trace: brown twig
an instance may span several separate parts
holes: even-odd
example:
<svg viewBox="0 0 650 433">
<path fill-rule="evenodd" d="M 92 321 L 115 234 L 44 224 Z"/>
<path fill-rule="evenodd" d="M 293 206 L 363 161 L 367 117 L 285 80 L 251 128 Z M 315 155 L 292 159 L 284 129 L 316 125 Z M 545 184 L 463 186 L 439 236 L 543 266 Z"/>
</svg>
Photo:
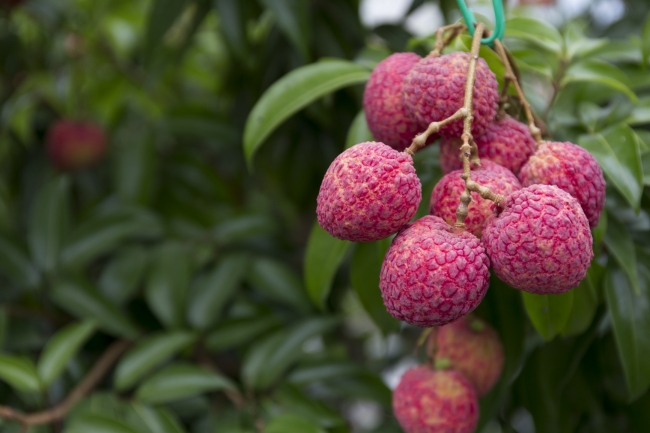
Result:
<svg viewBox="0 0 650 433">
<path fill-rule="evenodd" d="M 467 28 L 464 24 L 460 23 L 456 23 L 438 28 L 436 31 L 436 42 L 434 48 L 428 56 L 437 56 L 441 54 L 444 49 L 456 36 Z M 443 35 L 448 31 L 451 33 L 446 37 Z"/>
<path fill-rule="evenodd" d="M 107 373 L 124 352 L 133 344 L 127 340 L 120 340 L 115 342 L 104 352 L 91 369 L 83 380 L 74 388 L 62 402 L 51 408 L 43 411 L 27 414 L 7 406 L 0 406 L 0 417 L 6 420 L 19 422 L 24 428 L 32 426 L 52 423 L 63 419 L 66 415 L 75 405 L 80 400 L 92 390 Z"/>
</svg>

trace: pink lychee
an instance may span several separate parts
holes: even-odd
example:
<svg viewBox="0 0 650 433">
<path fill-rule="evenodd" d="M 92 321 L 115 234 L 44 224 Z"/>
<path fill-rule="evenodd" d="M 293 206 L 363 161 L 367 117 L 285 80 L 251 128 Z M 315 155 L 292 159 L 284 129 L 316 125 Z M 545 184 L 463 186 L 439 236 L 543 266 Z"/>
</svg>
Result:
<svg viewBox="0 0 650 433">
<path fill-rule="evenodd" d="M 100 161 L 104 156 L 106 149 L 106 137 L 103 128 L 94 123 L 85 121 L 63 120 L 59 120 L 48 131 L 46 140 L 47 152 L 53 164 L 60 169 L 65 170 L 76 170 L 89 167 Z"/>
<path fill-rule="evenodd" d="M 375 139 L 401 151 L 410 145 L 415 135 L 420 132 L 417 123 L 406 114 L 402 101 L 402 90 L 404 78 L 415 64 L 422 59 L 416 53 L 395 53 L 379 63 L 373 71 L 366 85 L 364 95 L 364 108 L 368 126 Z"/>
<path fill-rule="evenodd" d="M 522 168 L 519 177 L 523 186 L 537 184 L 554 185 L 567 192 L 577 199 L 589 221 L 592 228 L 598 225 L 605 200 L 605 181 L 602 170 L 597 161 L 588 151 L 570 142 L 545 142 L 540 143 L 536 151 Z"/>
<path fill-rule="evenodd" d="M 430 200 L 430 213 L 442 218 L 451 225 L 456 221 L 456 212 L 461 194 L 465 191 L 465 183 L 461 177 L 462 170 L 456 170 L 446 175 L 437 183 L 432 192 Z M 496 194 L 506 196 L 512 192 L 521 188 L 521 184 L 515 175 L 507 169 L 489 160 L 483 160 L 481 167 L 472 167 L 471 176 L 472 180 L 488 188 Z M 481 238 L 486 219 L 494 213 L 495 204 L 491 201 L 480 197 L 478 193 L 471 192 L 472 201 L 469 205 L 468 212 L 465 222 L 467 230 L 476 236 Z"/>
<path fill-rule="evenodd" d="M 391 315 L 410 324 L 422 327 L 440 326 L 452 322 L 476 308 L 483 298 L 489 286 L 489 260 L 479 239 L 467 231 L 455 229 L 439 217 L 429 215 L 423 217 L 404 228 L 394 239 L 384 259 L 380 275 L 380 287 L 385 306 Z"/>
<path fill-rule="evenodd" d="M 375 142 L 364 142 L 356 145 L 344 151 L 331 164 L 324 177 L 317 200 L 317 214 L 319 224 L 334 237 L 357 242 L 375 241 L 392 235 L 409 222 L 416 212 L 421 199 L 421 184 L 415 172 L 412 158 L 409 154 L 395 150 L 383 143 Z"/>
<path fill-rule="evenodd" d="M 504 209 L 498 216 L 489 218 L 484 229 L 482 239 L 496 275 L 512 287 L 536 294 L 560 294 L 576 287 L 585 276 L 593 257 L 592 238 L 588 221 L 577 200 L 556 186 L 544 185 L 533 185 L 511 193 L 507 198 Z"/>
<path fill-rule="evenodd" d="M 405 433 L 472 433 L 476 427 L 479 414 L 479 407 L 476 392 L 469 380 L 460 373 L 453 370 L 433 370 L 425 366 L 420 366 L 407 371 L 402 377 L 400 383 L 394 391 L 392 399 L 394 413 Z"/>
<path fill-rule="evenodd" d="M 497 163 L 508 169 L 516 175 L 529 158 L 535 151 L 535 141 L 526 125 L 517 121 L 509 116 L 505 116 L 490 123 L 484 133 L 474 138 L 478 148 L 478 157 L 488 159 Z M 444 174 L 462 168 L 462 162 L 459 150 L 462 142 L 459 138 L 442 138 L 440 145 L 440 164 Z"/>
<path fill-rule="evenodd" d="M 494 328 L 481 319 L 468 315 L 454 322 L 439 328 L 437 332 L 436 340 L 437 344 L 436 360 L 448 360 L 450 368 L 459 371 L 473 384 L 480 398 L 492 389 L 497 382 L 503 369 L 504 361 L 503 347 L 498 335 Z"/>
<path fill-rule="evenodd" d="M 470 57 L 470 53 L 456 52 L 436 57 L 428 56 L 421 60 L 413 67 L 404 80 L 403 97 L 404 106 L 409 114 L 421 125 L 427 125 L 435 121 L 440 121 L 452 115 L 463 106 L 466 81 Z M 494 74 L 489 68 L 484 59 L 479 58 L 476 67 L 476 80 L 473 93 L 473 106 L 474 117 L 471 134 L 478 135 L 484 132 L 488 124 L 494 119 L 497 110 L 498 96 L 498 85 Z M 463 130 L 463 119 L 449 123 L 439 130 L 441 135 L 451 137 L 460 137 Z"/>
</svg>

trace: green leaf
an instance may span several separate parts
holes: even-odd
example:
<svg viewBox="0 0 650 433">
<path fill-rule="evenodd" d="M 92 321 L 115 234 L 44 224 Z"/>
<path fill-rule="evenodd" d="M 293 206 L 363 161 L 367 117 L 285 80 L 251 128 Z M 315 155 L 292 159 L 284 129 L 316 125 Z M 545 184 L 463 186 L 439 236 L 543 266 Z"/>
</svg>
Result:
<svg viewBox="0 0 650 433">
<path fill-rule="evenodd" d="M 163 408 L 152 408 L 136 402 L 131 405 L 135 411 L 152 433 L 184 433 L 185 431 L 181 424 L 171 412 Z"/>
<path fill-rule="evenodd" d="M 307 244 L 305 256 L 304 269 L 305 286 L 312 302 L 319 308 L 323 308 L 326 299 L 330 291 L 332 282 L 337 270 L 344 258 L 348 250 L 352 244 L 348 241 L 340 240 L 331 236 L 316 222 L 313 226 Z"/>
<path fill-rule="evenodd" d="M 497 53 L 493 50 L 483 44 L 479 51 L 479 56 L 485 60 L 490 69 L 496 76 L 501 85 L 503 77 L 505 74 L 505 67 Z M 468 35 L 462 35 L 456 39 L 455 45 L 457 49 L 467 52 L 471 51 L 472 38 Z"/>
<path fill-rule="evenodd" d="M 31 211 L 28 230 L 28 244 L 32 257 L 39 268 L 51 272 L 56 266 L 62 242 L 66 234 L 70 219 L 69 197 L 70 181 L 66 176 L 58 176 L 46 183 L 36 196 Z"/>
<path fill-rule="evenodd" d="M 643 66 L 647 68 L 648 62 L 649 57 L 650 59 L 650 13 L 646 18 L 644 26 L 642 32 L 641 38 L 642 56 Z"/>
<path fill-rule="evenodd" d="M 346 141 L 346 149 L 351 147 L 357 144 L 370 141 L 374 141 L 374 138 L 368 127 L 364 110 L 361 110 L 355 117 L 353 121 L 348 130 Z"/>
<path fill-rule="evenodd" d="M 529 18 L 514 18 L 506 21 L 505 36 L 524 40 L 533 43 L 539 47 L 553 52 L 559 55 L 563 50 L 563 40 L 562 36 L 556 28 L 543 22 Z"/>
<path fill-rule="evenodd" d="M 645 154 L 644 154 L 642 158 L 643 170 L 644 175 L 643 178 L 643 182 L 645 186 L 650 186 L 650 152 Z"/>
<path fill-rule="evenodd" d="M 160 371 L 144 382 L 136 391 L 136 398 L 144 403 L 157 404 L 168 403 L 204 393 L 225 389 L 235 390 L 236 388 L 231 380 L 223 376 L 194 365 L 186 364 L 173 364 Z"/>
<path fill-rule="evenodd" d="M 560 331 L 563 337 L 580 335 L 588 329 L 592 322 L 598 306 L 598 288 L 601 277 L 601 269 L 597 263 L 592 262 L 591 266 L 587 273 L 586 277 L 577 288 L 571 290 L 574 295 L 572 307 L 570 315 L 565 327 Z"/>
<path fill-rule="evenodd" d="M 289 366 L 301 357 L 301 348 L 304 342 L 313 337 L 324 333 L 330 330 L 340 322 L 338 318 L 330 317 L 315 317 L 299 322 L 289 329 L 282 329 L 277 331 L 251 346 L 244 358 L 242 369 L 242 378 L 247 385 L 256 389 L 264 389 L 270 386 Z"/>
<path fill-rule="evenodd" d="M 111 416 L 96 414 L 85 414 L 74 418 L 66 429 L 66 433 L 137 433 L 141 433 L 121 421 L 118 420 Z"/>
<path fill-rule="evenodd" d="M 561 88 L 571 83 L 582 82 L 589 82 L 602 84 L 625 94 L 628 98 L 634 102 L 638 102 L 638 98 L 632 90 L 628 86 L 629 81 L 628 77 L 615 66 L 602 60 L 594 59 L 587 59 L 574 63 L 567 69 L 561 82 Z"/>
<path fill-rule="evenodd" d="M 186 300 L 190 281 L 190 265 L 188 252 L 183 245 L 170 241 L 159 249 L 149 273 L 146 285 L 145 294 L 148 305 L 159 320 L 168 328 L 177 328 L 183 325 Z"/>
<path fill-rule="evenodd" d="M 390 244 L 389 238 L 375 242 L 361 243 L 356 244 L 352 259 L 350 275 L 351 279 L 351 284 L 365 309 L 373 320 L 382 331 L 386 334 L 399 328 L 399 322 L 388 313 L 384 304 L 379 287 L 379 278 L 382 265 L 385 254 Z"/>
<path fill-rule="evenodd" d="M 172 332 L 156 334 L 140 341 L 137 345 L 128 351 L 121 359 L 116 368 L 115 375 L 115 386 L 119 391 L 123 391 L 133 386 L 147 374 L 161 364 L 167 361 L 179 352 L 183 350 L 193 343 L 196 339 L 196 334 L 189 332 L 177 331 Z"/>
<path fill-rule="evenodd" d="M 123 202 L 142 205 L 147 204 L 153 194 L 152 194 L 157 175 L 156 170 L 157 156 L 150 128 L 143 127 L 143 122 L 131 122 L 118 131 L 114 140 L 113 147 L 114 160 L 112 174 L 114 188 L 117 195 Z M 177 3 L 183 4 L 182 0 Z"/>
<path fill-rule="evenodd" d="M 0 238 L 0 270 L 7 276 L 16 283 L 25 287 L 35 287 L 40 282 L 40 276 L 37 270 L 31 262 L 24 251 L 8 239 Z"/>
<path fill-rule="evenodd" d="M 0 379 L 4 381 L 17 390 L 28 392 L 38 392 L 41 388 L 41 384 L 35 367 L 33 363 L 30 359 L 26 358 L 0 354 Z"/>
<path fill-rule="evenodd" d="M 261 0 L 265 7 L 273 13 L 281 29 L 292 43 L 294 44 L 301 54 L 304 60 L 309 59 L 309 45 L 311 33 L 309 27 L 309 3 L 302 0 Z"/>
<path fill-rule="evenodd" d="M 68 362 L 79 350 L 95 331 L 97 325 L 94 320 L 87 320 L 87 321 L 70 325 L 58 331 L 47 343 L 39 359 L 37 366 L 38 373 L 42 383 L 46 386 L 50 385 L 64 370 Z"/>
<path fill-rule="evenodd" d="M 526 311 L 535 328 L 547 341 L 553 339 L 568 323 L 572 309 L 574 294 L 573 290 L 559 295 L 539 295 L 521 291 Z"/>
<path fill-rule="evenodd" d="M 578 141 L 579 145 L 589 151 L 597 160 L 607 177 L 633 208 L 638 212 L 640 205 L 640 201 L 643 188 L 643 175 L 638 138 L 632 129 L 627 125 L 619 124 L 597 134 L 581 136 Z"/>
<path fill-rule="evenodd" d="M 148 57 L 152 52 L 162 45 L 164 36 L 181 14 L 188 0 L 155 0 L 151 7 L 149 13 L 146 36 L 146 51 Z"/>
<path fill-rule="evenodd" d="M 369 70 L 357 64 L 348 61 L 338 60 L 332 60 L 315 63 L 293 70 L 272 85 L 261 97 L 251 112 L 246 123 L 244 135 L 244 151 L 248 164 L 252 167 L 252 159 L 255 152 L 276 127 L 296 112 L 323 96 L 344 87 L 366 82 L 370 74 Z"/>
<path fill-rule="evenodd" d="M 234 347 L 245 345 L 257 337 L 266 332 L 274 330 L 279 324 L 278 320 L 274 317 L 270 315 L 259 315 L 255 317 L 231 319 L 223 322 L 212 332 L 206 336 L 205 344 L 208 349 L 215 352 Z"/>
<path fill-rule="evenodd" d="M 51 293 L 51 297 L 54 303 L 61 308 L 74 316 L 85 319 L 97 319 L 100 327 L 109 334 L 131 338 L 138 337 L 139 331 L 133 323 L 95 288 L 86 282 L 67 281 L 59 281 L 54 287 Z"/>
<path fill-rule="evenodd" d="M 635 293 L 627 273 L 613 264 L 609 264 L 605 280 L 605 295 L 613 327 L 615 340 L 625 377 L 629 394 L 631 400 L 635 399 L 645 393 L 650 383 L 650 339 L 650 271 L 644 266 L 640 269 L 641 283 L 639 292 Z"/>
<path fill-rule="evenodd" d="M 226 303 L 240 286 L 243 277 L 248 267 L 248 257 L 240 254 L 225 257 L 209 274 L 203 276 L 195 282 L 189 299 L 187 311 L 187 320 L 194 327 L 200 329 L 206 329 L 213 325 L 219 318 Z"/>
<path fill-rule="evenodd" d="M 271 419 L 262 432 L 263 433 L 327 433 L 319 425 L 305 418 L 289 414 L 285 414 Z"/>
<path fill-rule="evenodd" d="M 608 219 L 607 230 L 604 237 L 604 242 L 607 246 L 609 251 L 622 269 L 626 272 L 629 279 L 636 294 L 640 294 L 637 266 L 637 258 L 633 240 L 627 228 L 613 216 Z"/>
<path fill-rule="evenodd" d="M 115 258 L 105 267 L 99 279 L 98 284 L 103 294 L 114 303 L 119 305 L 130 299 L 136 292 L 144 275 L 147 265 L 148 259 L 146 250 L 139 246 L 133 246 L 119 252 Z"/>
<path fill-rule="evenodd" d="M 308 297 L 300 279 L 293 270 L 283 263 L 279 261 L 265 258 L 258 258 L 253 262 L 248 279 L 250 285 L 258 289 L 272 299 L 303 312 L 309 312 L 312 308 Z"/>
<path fill-rule="evenodd" d="M 243 11 L 245 5 L 242 1 L 235 2 L 228 0 L 215 0 L 214 3 L 220 19 L 220 29 L 223 33 L 232 53 L 241 61 L 248 61 L 249 45 L 246 36 L 246 20 Z"/>
</svg>

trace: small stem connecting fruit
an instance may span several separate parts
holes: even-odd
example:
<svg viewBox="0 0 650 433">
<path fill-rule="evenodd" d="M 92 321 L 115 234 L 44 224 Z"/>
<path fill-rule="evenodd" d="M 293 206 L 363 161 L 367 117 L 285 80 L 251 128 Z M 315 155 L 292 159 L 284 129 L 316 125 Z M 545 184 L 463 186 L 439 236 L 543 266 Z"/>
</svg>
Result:
<svg viewBox="0 0 650 433">
<path fill-rule="evenodd" d="M 436 42 L 434 48 L 435 49 L 430 52 L 429 56 L 439 56 L 447 45 L 457 36 L 462 32 L 468 28 L 463 23 L 457 23 L 438 28 L 436 31 Z M 444 35 L 447 31 L 451 31 L 445 38 Z"/>
</svg>

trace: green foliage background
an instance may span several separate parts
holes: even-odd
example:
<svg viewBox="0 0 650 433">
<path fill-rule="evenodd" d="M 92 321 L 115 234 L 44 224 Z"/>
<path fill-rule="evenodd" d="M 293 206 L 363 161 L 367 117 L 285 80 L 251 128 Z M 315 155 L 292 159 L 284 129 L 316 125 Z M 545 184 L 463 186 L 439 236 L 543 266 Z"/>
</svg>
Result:
<svg viewBox="0 0 650 433">
<path fill-rule="evenodd" d="M 391 413 L 388 383 L 398 369 L 416 361 L 413 349 L 420 330 L 399 323 L 386 314 L 377 289 L 379 269 L 388 241 L 355 245 L 333 239 L 315 225 L 315 200 L 324 171 L 344 147 L 370 138 L 361 109 L 362 86 L 375 64 L 394 51 L 414 50 L 423 55 L 432 46 L 433 38 L 413 39 L 401 25 L 384 25 L 368 31 L 360 24 L 357 0 L 28 0 L 20 7 L 0 11 L 0 403 L 29 413 L 57 405 L 82 380 L 103 352 L 118 339 L 133 342 L 108 375 L 58 423 L 30 428 L 28 432 L 177 433 L 290 433 L 401 432 Z M 606 29 L 594 27 L 586 16 L 557 29 L 510 11 L 505 43 L 519 63 L 528 97 L 554 139 L 574 141 L 592 152 L 603 168 L 608 182 L 606 212 L 594 232 L 596 256 L 586 281 L 565 296 L 524 296 L 495 279 L 477 313 L 495 325 L 504 343 L 507 360 L 500 383 L 481 402 L 480 432 L 646 432 L 650 426 L 650 174 L 650 24 L 643 22 L 650 4 L 630 0 L 625 18 Z M 43 140 L 50 123 L 61 117 L 90 118 L 103 124 L 110 136 L 110 154 L 100 166 L 79 173 L 58 173 L 46 159 Z M 426 199 L 440 175 L 435 145 L 415 156 Z M 487 47 L 481 53 L 500 78 L 504 68 Z M 455 19 L 453 1 L 440 0 L 448 21 Z M 23 432 L 19 423 L 3 421 L 1 432 Z M 459 38 L 452 49 L 467 50 L 468 38 Z M 427 198 L 418 214 L 426 214 Z"/>
</svg>

